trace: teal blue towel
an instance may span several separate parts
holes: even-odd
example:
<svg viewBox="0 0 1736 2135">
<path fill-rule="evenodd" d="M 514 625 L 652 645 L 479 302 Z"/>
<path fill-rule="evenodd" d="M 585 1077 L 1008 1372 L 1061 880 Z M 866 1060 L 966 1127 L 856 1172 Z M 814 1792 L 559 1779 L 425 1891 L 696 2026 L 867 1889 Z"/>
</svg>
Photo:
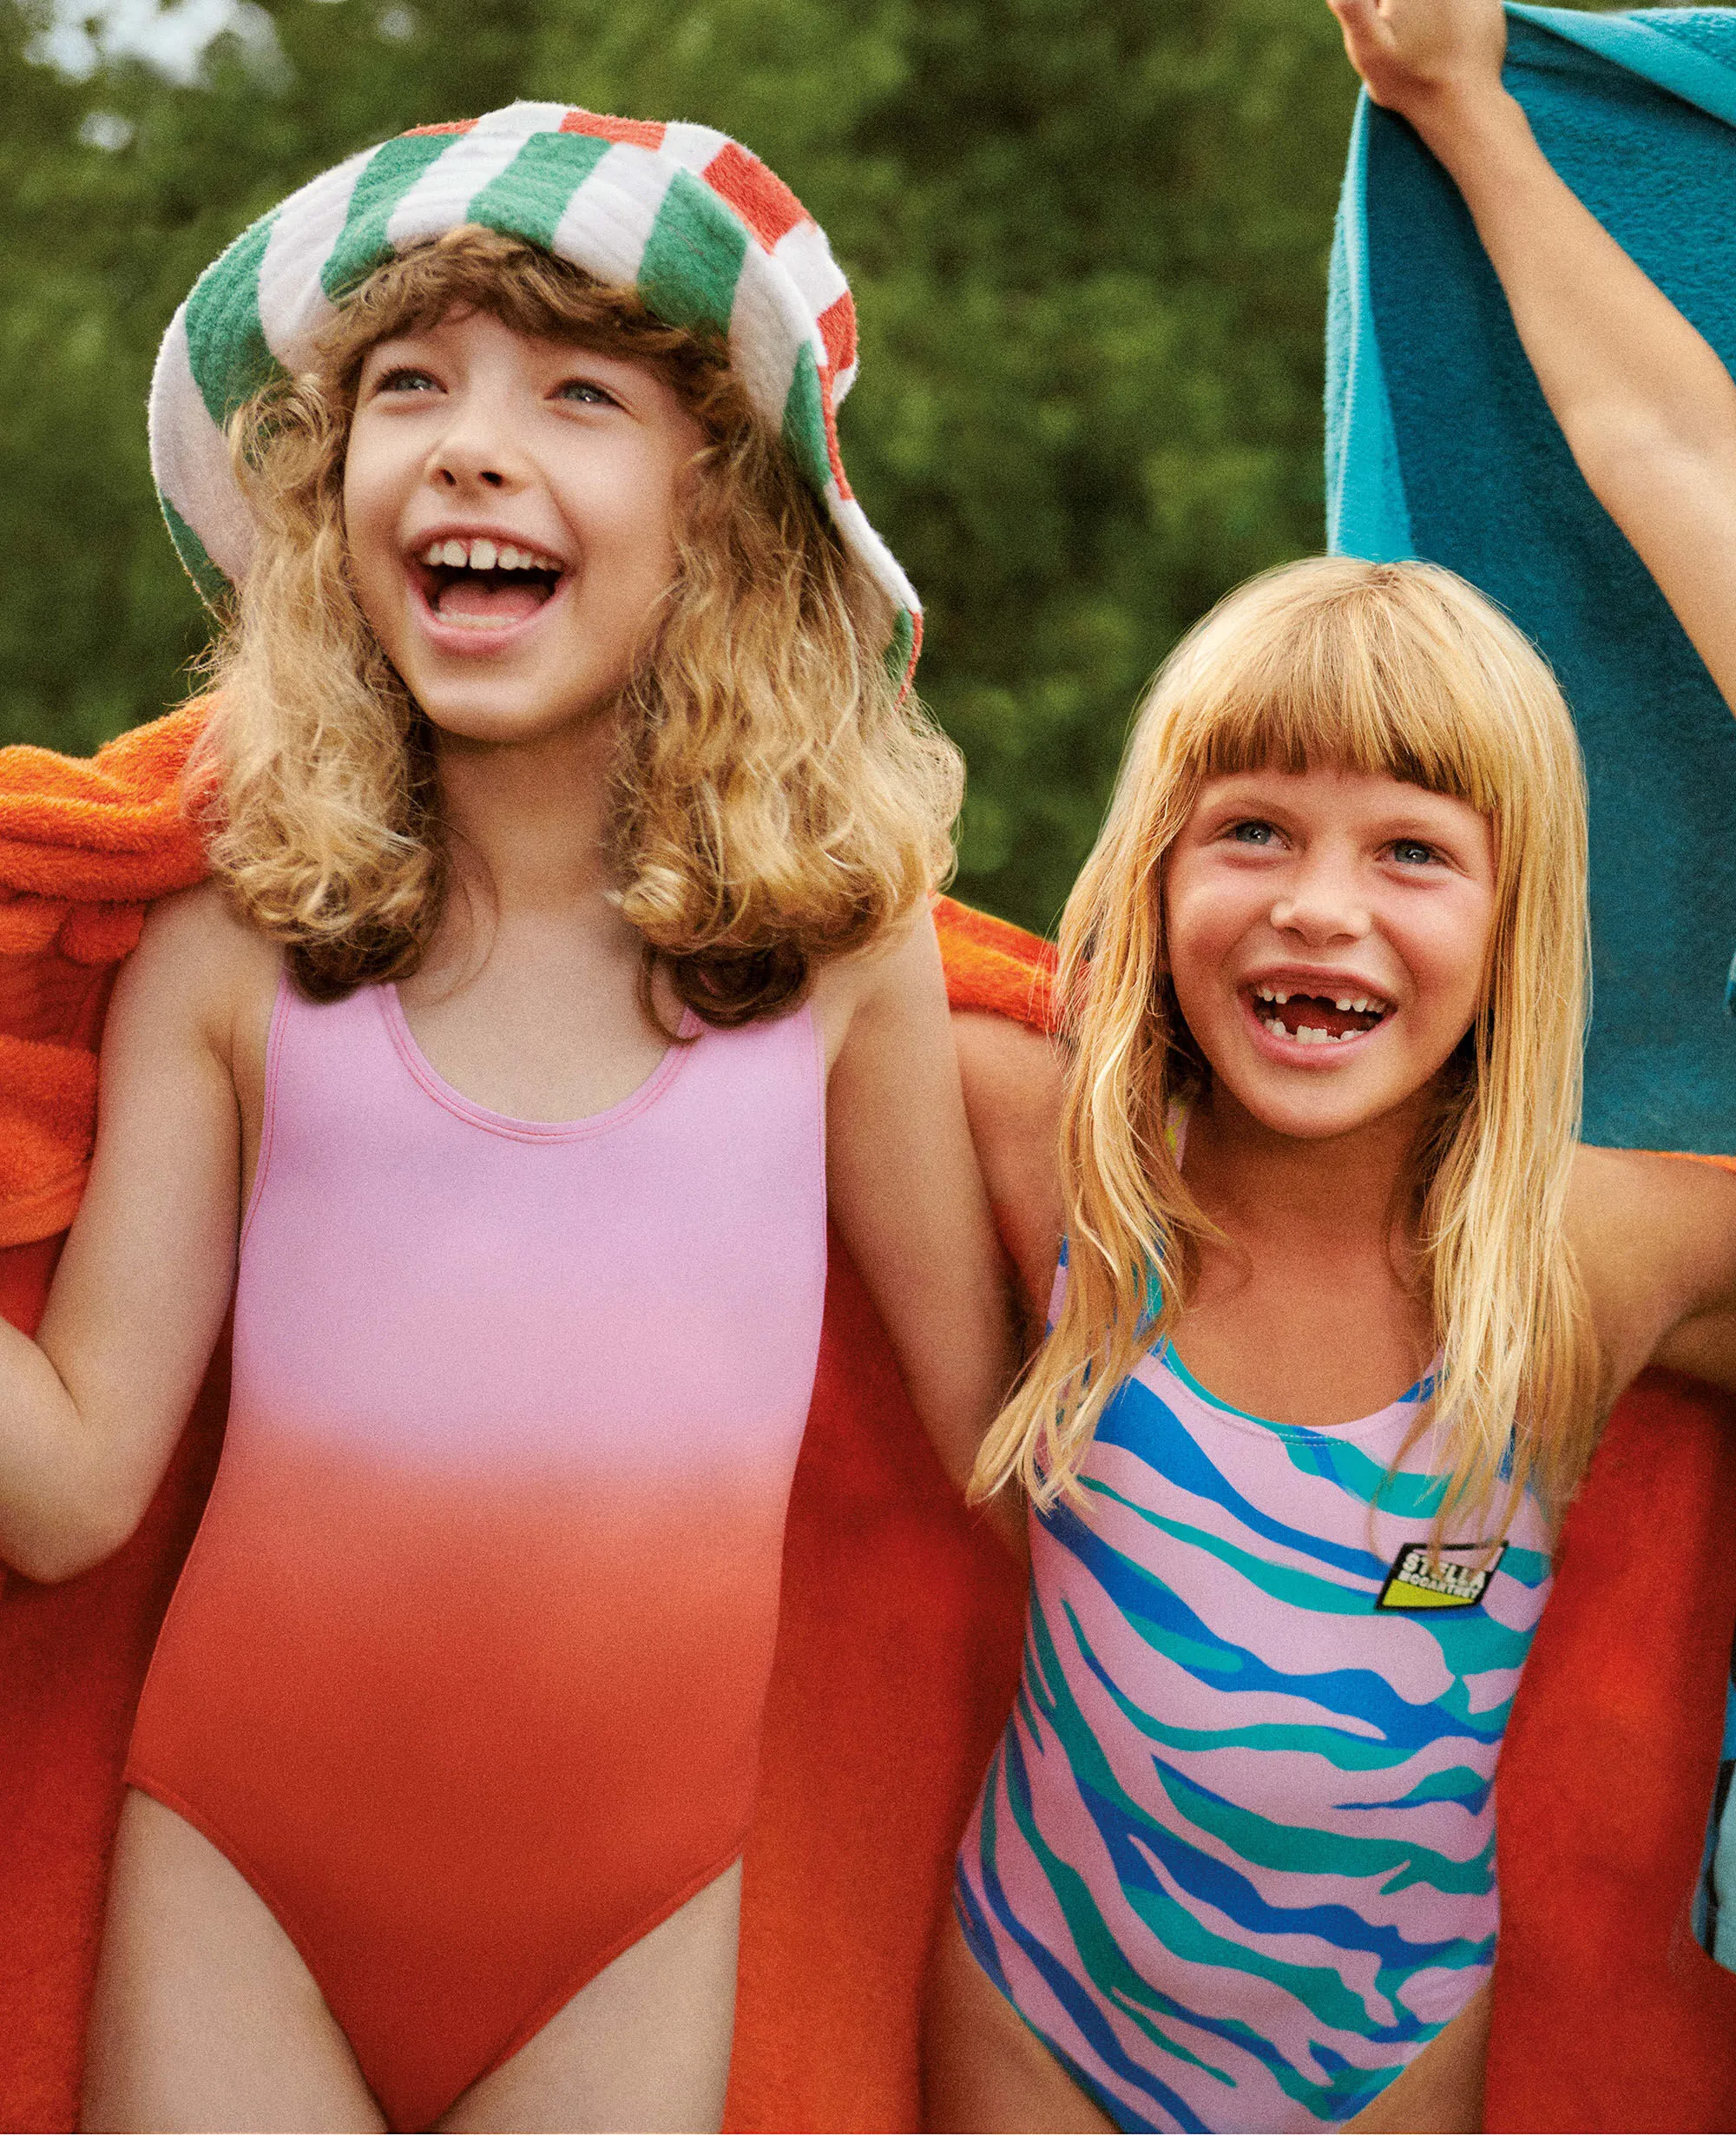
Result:
<svg viewBox="0 0 1736 2135">
<path fill-rule="evenodd" d="M 1722 1153 L 1736 1150 L 1736 1018 L 1726 1010 L 1736 979 L 1736 723 L 1633 551 L 1585 486 L 1523 356 L 1502 292 L 1455 188 L 1408 127 L 1364 100 L 1357 118 L 1333 256 L 1328 349 L 1328 537 L 1335 551 L 1385 559 L 1417 555 L 1449 565 L 1497 600 L 1546 652 L 1578 719 L 1590 777 L 1595 1005 L 1587 1064 L 1586 1137 L 1608 1145 Z M 1509 78 L 1552 163 L 1602 222 L 1733 366 L 1736 347 L 1736 10 L 1668 9 L 1607 16 L 1510 5 Z"/>
</svg>

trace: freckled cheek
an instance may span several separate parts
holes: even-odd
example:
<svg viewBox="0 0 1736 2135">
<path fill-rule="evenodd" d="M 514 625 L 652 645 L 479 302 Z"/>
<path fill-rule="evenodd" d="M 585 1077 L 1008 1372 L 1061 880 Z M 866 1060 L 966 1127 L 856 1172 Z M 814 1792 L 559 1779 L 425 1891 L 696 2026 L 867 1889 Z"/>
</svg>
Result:
<svg viewBox="0 0 1736 2135">
<path fill-rule="evenodd" d="M 390 599 L 386 568 L 378 544 L 367 539 L 364 532 L 359 539 L 352 534 L 348 542 L 351 584 L 365 618 L 384 642 L 391 636 L 394 610 Z"/>
<path fill-rule="evenodd" d="M 1474 1018 L 1482 988 L 1486 946 L 1486 930 L 1474 922 L 1452 924 L 1394 943 L 1410 972 L 1419 1005 L 1425 1006 L 1430 1021 L 1452 1031 L 1454 1044 Z"/>
<path fill-rule="evenodd" d="M 1251 893 L 1245 882 L 1207 880 L 1179 873 L 1166 893 L 1166 935 L 1172 972 L 1191 985 L 1207 986 L 1269 909 L 1270 900 Z"/>
<path fill-rule="evenodd" d="M 673 491 L 667 487 L 648 488 L 632 527 L 631 540 L 648 575 L 655 577 L 660 584 L 667 583 L 676 565 L 678 512 Z"/>
</svg>

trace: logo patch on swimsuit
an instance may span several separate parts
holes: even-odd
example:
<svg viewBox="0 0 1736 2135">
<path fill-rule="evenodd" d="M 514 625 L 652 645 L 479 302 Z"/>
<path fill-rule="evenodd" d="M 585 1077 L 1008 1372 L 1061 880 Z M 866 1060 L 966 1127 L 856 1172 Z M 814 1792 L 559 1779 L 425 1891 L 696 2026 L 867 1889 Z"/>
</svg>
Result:
<svg viewBox="0 0 1736 2135">
<path fill-rule="evenodd" d="M 1398 1550 L 1375 1605 L 1378 1609 L 1410 1611 L 1436 1609 L 1467 1609 L 1478 1605 L 1508 1545 L 1504 1540 L 1492 1546 L 1480 1544 L 1443 1545 L 1431 1565 L 1429 1543 L 1408 1543 Z M 1485 1558 L 1483 1562 L 1473 1564 L 1454 1562 L 1455 1557 Z"/>
</svg>

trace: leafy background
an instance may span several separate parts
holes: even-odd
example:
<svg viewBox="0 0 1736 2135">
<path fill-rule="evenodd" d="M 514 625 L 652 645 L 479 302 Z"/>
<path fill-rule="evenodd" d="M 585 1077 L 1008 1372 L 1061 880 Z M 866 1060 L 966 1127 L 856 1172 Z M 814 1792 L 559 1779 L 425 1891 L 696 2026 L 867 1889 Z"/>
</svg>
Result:
<svg viewBox="0 0 1736 2135">
<path fill-rule="evenodd" d="M 1042 931 L 1050 927 L 1096 826 L 1138 689 L 1183 628 L 1241 577 L 1321 546 L 1321 365 L 1325 254 L 1355 88 L 1323 0 L 116 0 L 90 16 L 69 0 L 0 0 L 0 736 L 82 752 L 181 697 L 205 620 L 157 520 L 146 458 L 143 401 L 157 339 L 196 274 L 250 219 L 340 156 L 399 129 L 532 96 L 707 122 L 745 139 L 790 181 L 826 228 L 858 293 L 865 360 L 842 426 L 853 485 L 922 590 L 929 614 L 923 693 L 967 753 L 971 781 L 961 836 L 960 893 Z"/>
</svg>

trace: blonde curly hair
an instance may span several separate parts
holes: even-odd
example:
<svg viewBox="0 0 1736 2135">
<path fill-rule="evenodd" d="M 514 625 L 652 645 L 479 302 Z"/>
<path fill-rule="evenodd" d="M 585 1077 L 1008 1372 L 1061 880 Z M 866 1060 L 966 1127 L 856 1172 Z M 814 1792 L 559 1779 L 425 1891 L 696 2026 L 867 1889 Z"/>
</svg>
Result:
<svg viewBox="0 0 1736 2135">
<path fill-rule="evenodd" d="M 864 947 L 941 885 L 949 872 L 963 765 L 889 662 L 895 618 L 889 602 L 849 558 L 787 453 L 753 413 L 720 345 L 656 319 L 635 292 L 609 286 L 523 241 L 471 225 L 387 263 L 345 300 L 307 372 L 257 394 L 231 425 L 233 464 L 260 529 L 257 553 L 211 656 L 210 715 L 189 773 L 188 794 L 207 826 L 211 865 L 244 917 L 284 946 L 292 977 L 314 999 L 411 973 L 424 956 L 451 888 L 432 728 L 398 678 L 361 611 L 350 580 L 343 511 L 344 465 L 362 360 L 374 343 L 475 307 L 520 332 L 648 364 L 667 380 L 705 434 L 677 542 L 677 571 L 620 702 L 608 834 L 619 906 L 686 1005 L 720 1026 L 779 1012 L 801 996 L 817 961 Z"/>
</svg>

